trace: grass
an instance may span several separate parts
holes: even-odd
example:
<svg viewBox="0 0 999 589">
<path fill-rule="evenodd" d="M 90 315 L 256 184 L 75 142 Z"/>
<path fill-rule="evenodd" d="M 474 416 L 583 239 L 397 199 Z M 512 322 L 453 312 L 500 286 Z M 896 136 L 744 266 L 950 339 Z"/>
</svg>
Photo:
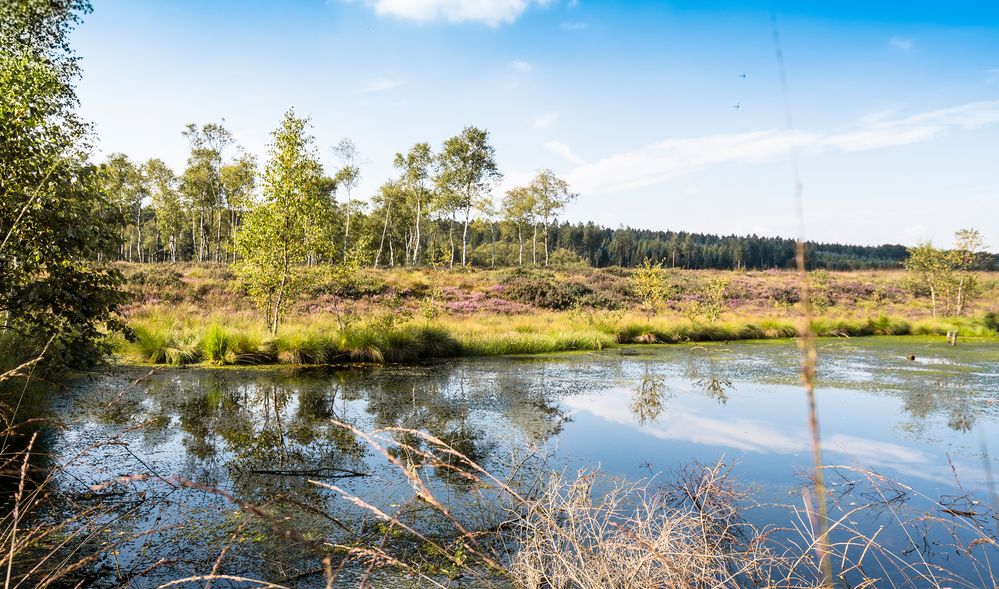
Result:
<svg viewBox="0 0 999 589">
<path fill-rule="evenodd" d="M 694 321 L 672 316 L 650 318 L 636 313 L 583 313 L 542 311 L 520 316 L 492 314 L 424 319 L 409 318 L 390 322 L 380 318 L 359 322 L 342 329 L 330 314 L 294 318 L 282 326 L 278 338 L 271 337 L 262 321 L 247 313 L 224 316 L 220 314 L 207 315 L 153 306 L 131 317 L 136 340 L 119 342 L 118 353 L 127 361 L 146 364 L 183 365 L 202 362 L 207 365 L 288 364 L 329 364 L 349 362 L 397 363 L 449 357 L 533 354 L 607 349 L 626 344 L 664 344 L 793 338 L 798 336 L 798 327 L 789 319 L 774 317 L 733 317 L 713 323 Z M 821 337 L 899 336 L 904 335 L 941 336 L 952 330 L 966 337 L 994 337 L 998 335 L 988 317 L 911 320 L 883 315 L 869 318 L 819 317 L 812 322 L 815 333 Z"/>
<path fill-rule="evenodd" d="M 637 312 L 630 269 L 605 268 L 448 271 L 428 269 L 365 270 L 347 300 L 332 304 L 319 281 L 292 306 L 277 338 L 272 337 L 229 271 L 215 266 L 180 264 L 159 269 L 154 280 L 145 266 L 124 265 L 135 300 L 126 313 L 136 333 L 135 342 L 117 341 L 117 354 L 129 362 L 158 364 L 326 364 L 344 362 L 408 362 L 445 357 L 551 353 L 565 351 L 600 350 L 623 344 L 703 342 L 799 337 L 796 276 L 789 272 L 682 271 L 678 276 L 678 297 L 653 318 Z M 981 273 L 981 295 L 972 308 L 975 317 L 929 319 L 928 299 L 910 294 L 903 271 L 827 272 L 815 294 L 822 302 L 811 325 L 819 337 L 857 337 L 879 335 L 942 336 L 952 330 L 964 336 L 987 337 L 999 335 L 999 274 Z M 690 316 L 705 283 L 723 274 L 731 281 L 720 321 L 709 322 L 701 315 Z M 353 319 L 345 329 L 334 318 L 334 311 Z"/>
</svg>

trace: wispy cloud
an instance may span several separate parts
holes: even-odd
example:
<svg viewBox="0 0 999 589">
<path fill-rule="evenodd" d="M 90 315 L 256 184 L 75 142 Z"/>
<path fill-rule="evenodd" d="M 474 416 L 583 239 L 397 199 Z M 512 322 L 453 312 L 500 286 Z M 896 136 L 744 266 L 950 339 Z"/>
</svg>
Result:
<svg viewBox="0 0 999 589">
<path fill-rule="evenodd" d="M 519 73 L 529 73 L 534 70 L 534 66 L 526 61 L 519 60 L 515 60 L 510 62 L 509 66 L 514 72 Z"/>
<path fill-rule="evenodd" d="M 496 27 L 514 22 L 532 5 L 547 6 L 551 0 L 364 0 L 365 4 L 373 8 L 378 16 L 388 16 L 421 22 L 442 21 L 452 23 L 477 22 L 492 27 Z"/>
<path fill-rule="evenodd" d="M 914 48 L 914 39 L 900 37 L 896 36 L 892 36 L 889 41 L 889 46 L 893 49 L 901 51 L 908 51 Z"/>
<path fill-rule="evenodd" d="M 589 27 L 589 23 L 578 21 L 565 21 L 560 24 L 560 28 L 567 31 L 576 31 L 585 29 Z"/>
<path fill-rule="evenodd" d="M 580 166 L 585 167 L 587 166 L 586 162 L 578 156 L 565 144 L 557 141 L 549 141 L 543 145 L 551 151 L 561 156 L 567 160 Z"/>
<path fill-rule="evenodd" d="M 610 389 L 595 395 L 568 397 L 564 402 L 572 412 L 587 412 L 608 422 L 632 428 L 644 435 L 664 440 L 672 440 L 763 455 L 790 455 L 808 452 L 807 436 L 796 426 L 789 427 L 773 421 L 737 417 L 721 418 L 704 414 L 680 401 L 673 401 L 670 409 L 652 423 L 640 424 L 629 408 L 631 392 L 620 389 Z M 837 431 L 827 437 L 822 444 L 829 454 L 858 463 L 867 468 L 887 468 L 906 475 L 928 480 L 947 481 L 950 475 L 949 468 L 943 467 L 931 456 L 917 449 L 908 448 L 890 441 L 860 437 Z M 979 471 L 972 474 L 977 478 L 984 474 Z"/>
<path fill-rule="evenodd" d="M 360 89 L 361 92 L 370 93 L 388 91 L 402 86 L 406 83 L 401 80 L 386 78 L 375 78 L 365 82 Z"/>
<path fill-rule="evenodd" d="M 532 120 L 532 127 L 540 129 L 547 129 L 553 126 L 557 121 L 560 115 L 560 113 L 556 111 L 549 112 L 535 115 Z"/>
<path fill-rule="evenodd" d="M 669 139 L 627 152 L 611 155 L 589 164 L 581 164 L 568 146 L 557 142 L 546 144 L 547 148 L 578 164 L 567 176 L 575 189 L 582 191 L 623 191 L 656 184 L 691 170 L 723 164 L 770 162 L 786 157 L 790 147 L 796 147 L 805 155 L 813 155 L 831 151 L 852 152 L 897 146 L 927 141 L 954 131 L 972 129 L 999 123 L 999 101 L 987 101 L 924 112 L 901 118 L 890 119 L 885 116 L 868 117 L 855 129 L 840 132 L 792 131 L 773 129 L 731 134 L 719 134 L 690 138 Z"/>
</svg>

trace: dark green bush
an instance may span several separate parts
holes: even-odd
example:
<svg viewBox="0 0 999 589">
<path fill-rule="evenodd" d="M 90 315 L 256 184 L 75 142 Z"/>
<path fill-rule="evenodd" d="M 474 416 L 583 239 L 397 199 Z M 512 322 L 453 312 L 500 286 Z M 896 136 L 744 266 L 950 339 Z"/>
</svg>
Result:
<svg viewBox="0 0 999 589">
<path fill-rule="evenodd" d="M 504 293 L 507 298 L 514 301 L 542 308 L 556 310 L 566 310 L 583 304 L 585 297 L 594 294 L 591 289 L 580 283 L 568 281 L 560 281 L 552 274 L 546 274 L 523 272 L 512 273 L 504 282 Z"/>
<path fill-rule="evenodd" d="M 183 287 L 182 274 L 174 269 L 166 268 L 156 268 L 148 270 L 139 270 L 125 274 L 126 283 L 130 285 L 141 285 L 159 288 Z"/>
</svg>

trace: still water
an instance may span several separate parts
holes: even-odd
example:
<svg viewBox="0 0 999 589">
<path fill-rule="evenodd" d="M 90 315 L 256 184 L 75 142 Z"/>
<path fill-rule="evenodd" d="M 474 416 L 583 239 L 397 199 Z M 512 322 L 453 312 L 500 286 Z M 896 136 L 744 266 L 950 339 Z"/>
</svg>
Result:
<svg viewBox="0 0 999 589">
<path fill-rule="evenodd" d="M 528 457 L 545 468 L 566 470 L 598 468 L 609 477 L 665 478 L 684 463 L 725 461 L 756 503 L 799 503 L 812 461 L 804 396 L 798 380 L 799 353 L 793 341 L 715 345 L 642 346 L 592 353 L 459 360 L 412 366 L 380 366 L 314 370 L 268 369 L 156 369 L 126 367 L 78 381 L 57 409 L 63 424 L 48 445 L 60 449 L 54 460 L 66 466 L 57 477 L 57 487 L 77 508 L 100 504 L 107 512 L 104 533 L 121 548 L 102 559 L 103 578 L 149 587 L 165 579 L 208 572 L 222 548 L 229 545 L 223 569 L 300 586 L 321 585 L 316 560 L 242 514 L 234 499 L 264 507 L 305 538 L 324 540 L 352 527 L 350 507 L 335 493 L 308 483 L 308 478 L 328 481 L 381 507 L 395 506 L 412 494 L 378 452 L 334 421 L 366 430 L 395 426 L 423 430 L 445 440 L 493 472 L 504 474 Z M 818 402 L 825 463 L 873 470 L 932 498 L 985 494 L 999 464 L 999 344 L 966 342 L 957 347 L 919 338 L 820 339 Z M 443 494 L 459 503 L 464 488 L 441 474 Z M 775 511 L 762 508 L 749 517 L 764 525 Z M 830 476 L 833 490 L 845 480 Z"/>
</svg>

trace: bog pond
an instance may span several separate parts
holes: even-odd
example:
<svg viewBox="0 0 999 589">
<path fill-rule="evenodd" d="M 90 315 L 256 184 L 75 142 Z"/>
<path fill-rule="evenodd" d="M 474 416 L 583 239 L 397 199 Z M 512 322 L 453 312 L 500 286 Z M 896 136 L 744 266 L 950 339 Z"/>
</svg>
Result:
<svg viewBox="0 0 999 589">
<path fill-rule="evenodd" d="M 263 507 L 302 537 L 319 541 L 348 533 L 360 515 L 340 494 L 308 482 L 326 481 L 387 510 L 408 500 L 413 492 L 382 455 L 337 421 L 365 431 L 390 427 L 419 429 L 446 441 L 489 470 L 503 476 L 554 469 L 570 472 L 597 467 L 609 478 L 664 480 L 684 464 L 725 462 L 758 507 L 746 516 L 760 525 L 785 525 L 765 520 L 783 512 L 767 505 L 800 504 L 812 462 L 804 395 L 798 377 L 800 355 L 794 341 L 697 345 L 635 346 L 594 353 L 467 359 L 420 364 L 310 369 L 156 369 L 123 366 L 76 380 L 54 409 L 59 423 L 43 440 L 59 469 L 54 489 L 66 501 L 46 518 L 63 517 L 99 505 L 105 519 L 101 531 L 119 547 L 101 558 L 95 580 L 134 579 L 135 586 L 153 586 L 166 579 L 208 571 L 226 546 L 224 570 L 300 586 L 322 586 L 315 557 L 268 526 L 256 524 L 234 500 Z M 820 339 L 818 405 L 825 463 L 873 471 L 905 486 L 886 485 L 907 500 L 921 496 L 973 506 L 968 494 L 986 498 L 993 471 L 999 472 L 999 343 L 968 341 L 952 348 L 935 338 Z M 856 487 L 846 476 L 829 473 L 833 517 L 857 499 L 846 495 Z M 460 504 L 469 484 L 441 473 L 433 481 L 446 500 Z M 387 579 L 377 586 L 409 586 L 407 578 Z M 906 542 L 886 531 L 881 541 L 902 543 Z M 883 525 L 872 516 L 854 526 Z M 904 501 L 881 497 L 898 509 Z M 931 537 L 920 550 L 933 550 Z"/>
</svg>

